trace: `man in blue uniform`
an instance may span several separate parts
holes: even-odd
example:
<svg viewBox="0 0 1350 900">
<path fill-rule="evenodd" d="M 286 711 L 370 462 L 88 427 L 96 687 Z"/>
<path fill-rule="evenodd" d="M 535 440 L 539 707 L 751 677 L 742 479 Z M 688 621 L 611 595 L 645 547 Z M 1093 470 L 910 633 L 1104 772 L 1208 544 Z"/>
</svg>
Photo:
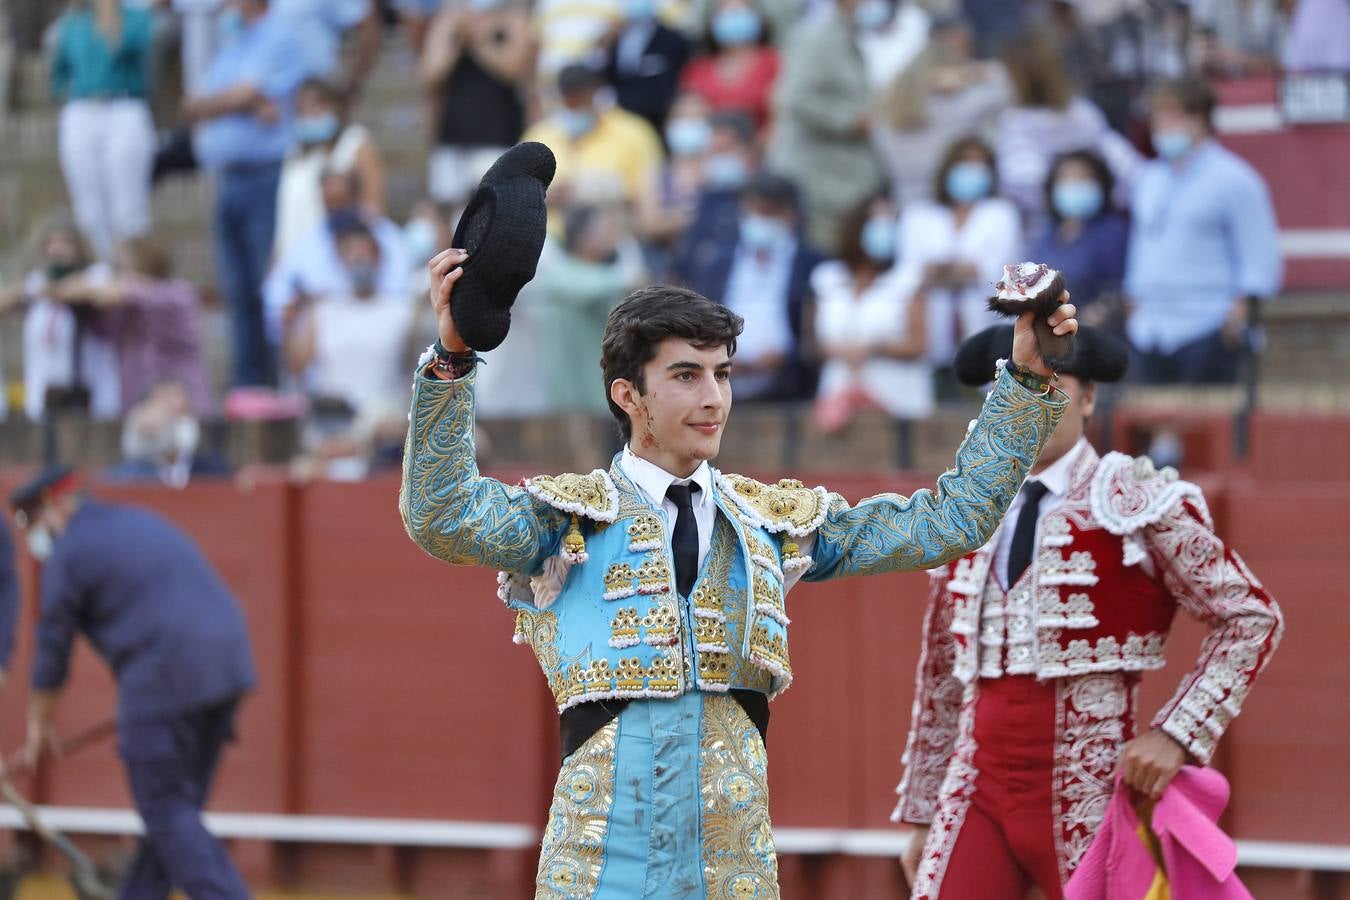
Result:
<svg viewBox="0 0 1350 900">
<path fill-rule="evenodd" d="M 52 746 L 54 713 L 66 678 L 74 636 L 81 631 L 113 670 L 119 687 L 119 746 L 136 806 L 147 832 L 120 892 L 123 898 L 166 898 L 174 887 L 194 898 L 247 898 L 248 890 L 225 850 L 206 829 L 200 818 L 223 746 L 232 737 L 234 717 L 242 695 L 256 683 L 246 625 L 235 599 L 196 547 L 181 531 L 157 515 L 134 507 L 102 503 L 85 495 L 73 470 L 55 466 L 14 492 L 11 503 L 30 550 L 43 564 L 40 613 L 36 634 L 27 750 L 30 761 Z"/>
</svg>

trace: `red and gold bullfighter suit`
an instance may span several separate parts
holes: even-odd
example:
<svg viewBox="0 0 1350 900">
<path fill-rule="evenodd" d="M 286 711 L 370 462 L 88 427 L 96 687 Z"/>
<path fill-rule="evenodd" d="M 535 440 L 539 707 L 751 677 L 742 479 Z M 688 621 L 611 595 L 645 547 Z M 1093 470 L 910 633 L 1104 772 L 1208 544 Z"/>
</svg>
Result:
<svg viewBox="0 0 1350 900">
<path fill-rule="evenodd" d="M 1280 610 L 1238 555 L 1217 538 L 1202 492 L 1171 469 L 1155 470 L 1149 460 L 1111 452 L 1102 458 L 1084 439 L 1038 477 L 1046 484 L 1028 565 L 1011 589 L 1005 589 L 1006 556 L 997 533 L 984 548 L 933 572 L 913 712 L 895 820 L 931 826 L 912 895 L 917 900 L 996 900 L 1023 896 L 1032 881 L 1053 900 L 1091 841 L 1108 801 L 1121 748 L 1133 735 L 1137 683 L 1142 672 L 1162 667 L 1166 637 L 1178 606 L 1210 626 L 1199 661 L 1152 723 L 1180 743 L 1197 762 L 1206 763 L 1278 641 L 1283 628 Z M 1015 507 L 1000 530 L 1014 529 Z"/>
</svg>

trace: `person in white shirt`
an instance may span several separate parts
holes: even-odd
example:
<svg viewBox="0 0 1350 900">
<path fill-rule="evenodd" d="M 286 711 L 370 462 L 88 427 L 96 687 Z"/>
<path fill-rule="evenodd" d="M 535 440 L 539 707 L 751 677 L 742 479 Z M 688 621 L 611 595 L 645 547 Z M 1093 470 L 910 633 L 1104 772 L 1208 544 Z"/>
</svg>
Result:
<svg viewBox="0 0 1350 900">
<path fill-rule="evenodd" d="M 276 259 L 263 285 L 264 314 L 269 340 L 281 345 L 289 311 L 306 298 L 340 294 L 351 290 L 346 271 L 338 257 L 336 235 L 350 226 L 361 225 L 371 232 L 380 246 L 377 287 L 381 295 L 408 296 L 410 267 L 403 230 L 387 218 L 364 211 L 358 203 L 362 190 L 360 177 L 354 172 L 328 172 L 321 177 L 320 186 L 326 217 L 319 225 L 291 245 L 285 254 Z"/>
<path fill-rule="evenodd" d="M 24 409 L 30 420 L 42 421 L 51 402 L 85 407 L 95 419 L 114 419 L 120 414 L 121 405 L 117 359 L 110 341 L 100 334 L 100 314 L 86 301 L 91 292 L 112 282 L 113 270 L 104 263 L 93 263 L 87 246 L 74 224 L 58 222 L 46 227 L 40 241 L 41 265 L 29 273 L 21 291 L 11 292 L 15 300 L 29 303 L 23 326 Z"/>
<path fill-rule="evenodd" d="M 986 143 L 969 137 L 953 144 L 939 167 L 934 187 L 935 202 L 918 202 L 906 208 L 901 219 L 898 251 L 900 266 L 908 279 L 918 278 L 925 303 L 927 357 L 936 367 L 947 368 L 961 339 L 997 322 L 985 305 L 1006 263 L 1019 259 L 1022 229 L 1016 208 L 999 194 L 993 151 Z"/>
<path fill-rule="evenodd" d="M 918 273 L 895 266 L 898 239 L 897 210 L 890 200 L 880 196 L 862 205 L 843 220 L 840 259 L 818 265 L 811 278 L 816 301 L 815 338 L 824 361 L 814 410 L 815 425 L 825 433 L 836 433 L 846 428 L 858 412 L 868 409 L 880 410 L 899 420 L 927 417 L 934 405 L 933 370 L 925 355 L 926 329 L 923 300 L 917 295 Z"/>
<path fill-rule="evenodd" d="M 415 314 L 420 309 L 407 294 L 386 295 L 379 288 L 381 246 L 371 231 L 356 223 L 343 230 L 337 238 L 338 254 L 351 289 L 304 303 L 287 335 L 286 360 L 293 377 L 305 383 L 310 397 L 320 410 L 338 409 L 341 413 L 327 418 L 309 437 L 312 451 L 323 458 L 348 459 L 365 457 L 369 445 L 389 430 L 390 423 L 402 422 L 409 389 L 401 362 L 409 349 Z"/>
</svg>

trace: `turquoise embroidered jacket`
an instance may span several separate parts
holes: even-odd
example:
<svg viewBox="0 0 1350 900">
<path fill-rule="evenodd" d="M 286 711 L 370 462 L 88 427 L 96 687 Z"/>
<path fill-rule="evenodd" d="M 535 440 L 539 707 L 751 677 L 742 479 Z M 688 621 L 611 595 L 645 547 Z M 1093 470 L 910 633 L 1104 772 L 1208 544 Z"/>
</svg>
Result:
<svg viewBox="0 0 1350 900">
<path fill-rule="evenodd" d="M 449 563 L 499 568 L 499 595 L 517 614 L 516 641 L 531 644 L 561 710 L 593 699 L 677 696 L 689 690 L 752 689 L 775 695 L 790 684 L 785 594 L 800 577 L 808 581 L 937 567 L 973 551 L 989 539 L 1063 411 L 1064 396 L 1037 394 L 1003 371 L 956 455 L 956 466 L 938 479 L 936 491 L 876 495 L 852 507 L 839 495 L 784 479 L 773 486 L 714 470 L 714 494 L 720 513 L 709 554 L 688 604 L 676 592 L 666 515 L 645 500 L 617 465 L 585 475 L 538 476 L 513 487 L 478 474 L 474 447 L 473 374 L 449 383 L 416 376 L 400 499 L 401 512 L 410 537 L 427 552 Z"/>
</svg>

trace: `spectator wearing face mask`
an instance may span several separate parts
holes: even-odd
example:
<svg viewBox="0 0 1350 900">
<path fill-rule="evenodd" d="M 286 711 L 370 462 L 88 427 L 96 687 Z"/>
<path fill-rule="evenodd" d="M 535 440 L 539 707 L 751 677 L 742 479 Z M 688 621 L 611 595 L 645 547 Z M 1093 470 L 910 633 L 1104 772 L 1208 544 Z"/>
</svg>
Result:
<svg viewBox="0 0 1350 900">
<path fill-rule="evenodd" d="M 299 308 L 286 338 L 286 363 L 293 378 L 305 384 L 319 420 L 312 422 L 311 449 L 330 459 L 360 456 L 347 442 L 364 445 L 391 420 L 402 420 L 409 387 L 405 366 L 417 306 L 409 295 L 383 293 L 380 289 L 381 245 L 369 230 L 357 222 L 346 226 L 337 236 L 338 263 L 344 273 L 344 290 L 314 295 Z"/>
<path fill-rule="evenodd" d="M 408 275 L 410 268 L 402 229 L 390 220 L 362 208 L 359 202 L 362 192 L 360 176 L 353 171 L 348 173 L 328 172 L 321 177 L 320 186 L 325 212 L 325 219 L 308 234 L 295 242 L 285 255 L 277 259 L 266 279 L 264 293 L 269 337 L 280 346 L 283 342 L 284 322 L 299 301 L 334 295 L 342 295 L 352 290 L 347 270 L 341 263 L 338 251 L 338 235 L 358 225 L 369 231 L 380 246 L 377 286 L 380 293 L 391 296 L 407 296 L 409 291 Z"/>
<path fill-rule="evenodd" d="M 974 60 L 970 28 L 961 17 L 948 16 L 934 20 L 930 29 L 928 46 L 895 76 L 880 93 L 878 113 L 873 120 L 872 136 L 901 206 L 931 198 L 934 175 L 947 149 L 959 138 L 969 135 L 990 136 L 1000 111 L 1010 103 L 1012 93 L 1006 70 L 1001 62 Z"/>
<path fill-rule="evenodd" d="M 147 99 L 151 88 L 152 21 L 150 11 L 114 0 L 76 0 L 56 23 L 56 42 L 51 62 L 51 89 L 62 104 L 59 133 L 59 157 L 77 222 L 99 259 L 111 261 L 120 240 L 145 233 L 151 225 L 150 179 L 155 147 L 154 128 Z"/>
<path fill-rule="evenodd" d="M 836 247 L 841 219 L 847 212 L 882 188 L 883 175 L 869 136 L 874 96 L 858 43 L 859 25 L 857 18 L 865 0 L 836 0 L 833 10 L 824 19 L 803 21 L 790 35 L 784 55 L 784 69 L 774 96 L 775 122 L 767 153 L 767 166 L 791 179 L 802 190 L 808 231 L 815 244 L 830 252 Z"/>
<path fill-rule="evenodd" d="M 201 425 L 193 409 L 192 398 L 187 387 L 172 380 L 154 385 L 144 398 L 129 410 L 123 426 L 121 446 L 123 460 L 103 474 L 107 481 L 154 481 L 173 488 L 184 488 L 193 477 L 227 475 L 228 468 L 218 454 L 201 451 Z"/>
<path fill-rule="evenodd" d="M 899 240 L 897 211 L 892 201 L 882 195 L 859 205 L 843 221 L 839 259 L 818 265 L 811 277 L 815 303 L 814 336 L 823 363 L 813 416 L 816 426 L 827 435 L 845 430 L 859 412 L 875 409 L 901 420 L 921 419 L 931 413 L 934 402 L 933 372 L 925 353 L 926 329 L 924 305 L 917 291 L 919 283 L 915 270 L 896 266 L 896 251 Z"/>
<path fill-rule="evenodd" d="M 311 79 L 303 84 L 297 94 L 296 106 L 297 116 L 293 132 L 294 142 L 283 166 L 278 192 L 276 233 L 273 252 L 275 257 L 283 256 L 292 243 L 312 233 L 325 217 L 319 180 L 324 172 L 343 173 L 356 172 L 360 175 L 361 193 L 358 204 L 371 213 L 382 214 L 385 206 L 384 169 L 380 151 L 368 129 L 361 125 L 347 121 L 341 96 L 333 86 L 321 80 Z"/>
<path fill-rule="evenodd" d="M 997 149 L 1000 181 L 1004 195 L 1017 205 L 1028 225 L 1037 230 L 1044 224 L 1044 185 L 1052 162 L 1059 155 L 1076 150 L 1091 150 L 1106 162 L 1126 196 L 1143 158 L 1123 136 L 1111 129 L 1101 111 L 1091 101 L 1077 93 L 1065 73 L 1057 46 L 1045 35 L 1036 35 L 1010 44 L 1003 57 L 1014 86 L 1014 103 L 1000 114 L 994 144 Z"/>
<path fill-rule="evenodd" d="M 950 367 L 958 342 L 996 322 L 986 305 L 992 287 L 1001 277 L 1004 264 L 1021 258 L 1021 224 L 1015 207 L 999 195 L 993 152 L 983 141 L 968 137 L 951 145 L 938 169 L 933 190 L 935 201 L 920 201 L 905 208 L 901 218 L 898 252 L 901 265 L 918 278 L 925 305 L 927 359 L 938 369 Z M 938 388 L 950 395 L 951 386 L 944 377 Z"/>
<path fill-rule="evenodd" d="M 763 15 L 755 4 L 746 0 L 715 0 L 709 8 L 707 24 L 708 52 L 690 63 L 683 78 L 682 89 L 700 95 L 715 111 L 740 111 L 749 115 L 758 130 L 764 128 L 770 119 L 772 93 L 778 77 L 779 59 L 777 51 L 766 44 L 767 37 Z"/>
<path fill-rule="evenodd" d="M 598 55 L 599 66 L 613 89 L 618 106 L 647 120 L 658 133 L 663 133 L 669 112 L 679 89 L 681 75 L 690 56 L 690 47 L 686 36 L 661 22 L 659 0 L 623 0 L 623 17 L 604 36 Z"/>
<path fill-rule="evenodd" d="M 518 141 L 525 127 L 525 101 L 536 46 L 525 9 L 506 0 L 470 0 L 465 4 L 448 5 L 434 18 L 418 63 L 418 76 L 428 108 L 432 111 L 434 148 L 429 159 L 428 192 L 432 199 L 457 210 L 465 206 L 482 175 L 506 149 Z"/>
<path fill-rule="evenodd" d="M 687 286 L 709 298 L 724 304 L 746 320 L 738 346 L 731 384 L 738 400 L 763 401 L 806 398 L 815 394 L 815 371 L 806 363 L 811 301 L 811 273 L 823 258 L 804 236 L 797 192 L 792 183 L 777 175 L 762 173 L 752 177 L 740 194 L 738 230 L 733 239 L 702 245 L 691 251 L 689 268 L 683 273 Z"/>
<path fill-rule="evenodd" d="M 112 267 L 94 261 L 82 236 L 73 223 L 57 221 L 45 226 L 39 239 L 39 262 L 18 290 L 4 292 L 6 303 L 27 303 L 23 327 L 24 410 L 31 420 L 41 421 L 50 408 L 83 409 L 97 419 L 114 419 L 121 411 L 119 375 L 116 352 L 103 331 L 103 315 L 94 302 L 96 294 L 107 287 L 113 279 Z"/>
<path fill-rule="evenodd" d="M 1075 151 L 1059 157 L 1052 166 L 1044 189 L 1049 221 L 1027 254 L 1028 259 L 1045 263 L 1061 272 L 1071 291 L 1082 320 L 1104 326 L 1119 313 L 1117 300 L 1123 279 L 1129 232 L 1127 218 L 1111 203 L 1114 181 L 1110 171 L 1101 158 L 1088 151 Z"/>
<path fill-rule="evenodd" d="M 632 203 L 640 208 L 655 185 L 663 154 L 659 136 L 645 120 L 621 108 L 600 106 L 596 96 L 604 81 L 598 73 L 582 64 L 564 68 L 557 80 L 558 102 L 552 113 L 529 129 L 523 139 L 542 142 L 551 148 L 557 160 L 557 169 L 550 195 L 550 201 L 565 202 L 570 196 L 593 199 L 599 197 Z"/>
<path fill-rule="evenodd" d="M 122 413 L 128 413 L 151 392 L 155 385 L 172 382 L 185 393 L 190 408 L 196 415 L 208 415 L 215 409 L 201 342 L 201 300 L 195 286 L 185 280 L 174 277 L 169 255 L 151 239 L 139 238 L 126 241 L 119 247 L 116 273 L 89 285 L 82 295 L 98 314 L 91 330 L 110 345 L 117 364 Z"/>
<path fill-rule="evenodd" d="M 1222 146 L 1213 136 L 1212 117 L 1217 98 L 1204 80 L 1185 78 L 1157 85 L 1151 99 L 1152 139 L 1160 158 L 1147 163 L 1132 196 L 1130 241 L 1124 288 L 1132 308 L 1126 331 L 1136 355 L 1131 364 L 1132 377 L 1145 383 L 1230 383 L 1237 379 L 1239 360 L 1246 341 L 1249 309 L 1255 302 L 1274 297 L 1280 286 L 1282 271 L 1278 229 L 1267 186 L 1249 164 Z"/>
<path fill-rule="evenodd" d="M 709 116 L 709 140 L 701 161 L 702 185 L 696 201 L 691 222 L 675 246 L 673 270 L 675 281 L 688 282 L 692 273 L 700 271 L 739 239 L 741 211 L 741 190 L 759 167 L 755 146 L 754 125 L 746 114 L 734 112 L 724 112 Z"/>
<path fill-rule="evenodd" d="M 693 221 L 704 186 L 704 160 L 712 143 L 713 131 L 706 103 L 697 94 L 685 93 L 675 100 L 666 124 L 665 137 L 669 154 L 656 176 L 657 184 L 645 194 L 646 202 L 638 211 L 638 229 L 649 264 L 657 280 L 667 280 L 672 269 L 674 252 L 678 241 Z"/>
</svg>

